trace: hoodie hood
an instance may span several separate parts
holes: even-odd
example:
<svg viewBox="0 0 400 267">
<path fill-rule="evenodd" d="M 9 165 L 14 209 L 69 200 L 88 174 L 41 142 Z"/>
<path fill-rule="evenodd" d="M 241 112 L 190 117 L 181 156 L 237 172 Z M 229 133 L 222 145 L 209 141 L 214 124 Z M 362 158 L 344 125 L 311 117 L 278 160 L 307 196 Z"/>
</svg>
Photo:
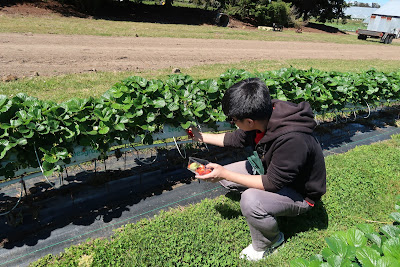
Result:
<svg viewBox="0 0 400 267">
<path fill-rule="evenodd" d="M 290 102 L 273 99 L 272 102 L 274 108 L 270 119 L 268 123 L 267 129 L 266 133 L 261 142 L 268 142 L 273 140 L 280 136 L 290 132 L 299 132 L 311 134 L 315 128 L 316 124 L 312 110 L 310 104 L 307 102 L 302 102 L 298 104 L 292 103 Z"/>
</svg>

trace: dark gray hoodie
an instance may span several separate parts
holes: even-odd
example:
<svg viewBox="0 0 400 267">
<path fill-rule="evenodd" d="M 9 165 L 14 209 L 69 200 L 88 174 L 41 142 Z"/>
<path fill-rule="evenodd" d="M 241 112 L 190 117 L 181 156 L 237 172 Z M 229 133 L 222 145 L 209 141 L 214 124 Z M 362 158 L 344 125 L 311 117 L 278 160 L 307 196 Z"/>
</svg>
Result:
<svg viewBox="0 0 400 267">
<path fill-rule="evenodd" d="M 250 131 L 246 132 L 240 129 L 230 133 L 226 133 L 224 140 L 224 147 L 230 147 L 243 148 L 247 146 L 252 146 L 259 155 L 266 171 L 266 174 L 262 176 L 263 185 L 266 191 L 275 192 L 286 186 L 293 188 L 312 204 L 319 199 L 326 191 L 326 172 L 323 154 L 319 143 L 312 134 L 316 125 L 310 105 L 306 102 L 302 102 L 298 104 L 273 99 L 272 103 L 274 107 L 271 117 L 268 124 L 266 133 L 259 143 L 255 144 L 256 131 Z"/>
</svg>

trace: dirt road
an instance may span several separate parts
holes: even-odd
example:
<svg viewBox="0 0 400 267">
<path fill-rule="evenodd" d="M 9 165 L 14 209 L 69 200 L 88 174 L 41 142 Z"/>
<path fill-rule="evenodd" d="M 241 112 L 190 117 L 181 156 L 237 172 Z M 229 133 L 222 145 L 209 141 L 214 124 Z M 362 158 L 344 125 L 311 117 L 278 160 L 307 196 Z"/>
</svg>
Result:
<svg viewBox="0 0 400 267">
<path fill-rule="evenodd" d="M 38 73 L 42 76 L 50 76 L 62 74 L 87 72 L 95 70 L 100 71 L 114 71 L 156 69 L 174 67 L 182 68 L 205 64 L 238 62 L 244 60 L 279 60 L 304 58 L 317 59 L 383 59 L 400 60 L 400 46 L 386 45 L 351 45 L 327 43 L 249 41 L 245 40 L 221 40 L 161 38 L 123 37 L 78 36 L 34 34 L 14 34 L 6 33 L 0 35 L 0 78 L 5 75 L 28 76 Z"/>
</svg>

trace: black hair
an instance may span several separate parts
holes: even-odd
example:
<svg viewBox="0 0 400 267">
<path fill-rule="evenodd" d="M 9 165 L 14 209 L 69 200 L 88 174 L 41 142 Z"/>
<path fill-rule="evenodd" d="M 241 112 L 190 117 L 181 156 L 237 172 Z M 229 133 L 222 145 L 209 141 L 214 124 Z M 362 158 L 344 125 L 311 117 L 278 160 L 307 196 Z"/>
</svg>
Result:
<svg viewBox="0 0 400 267">
<path fill-rule="evenodd" d="M 260 78 L 249 78 L 239 82 L 230 87 L 225 93 L 222 99 L 222 108 L 225 115 L 230 119 L 235 118 L 239 120 L 247 118 L 254 120 L 269 120 L 272 113 L 272 105 L 269 90 L 265 83 Z"/>
</svg>

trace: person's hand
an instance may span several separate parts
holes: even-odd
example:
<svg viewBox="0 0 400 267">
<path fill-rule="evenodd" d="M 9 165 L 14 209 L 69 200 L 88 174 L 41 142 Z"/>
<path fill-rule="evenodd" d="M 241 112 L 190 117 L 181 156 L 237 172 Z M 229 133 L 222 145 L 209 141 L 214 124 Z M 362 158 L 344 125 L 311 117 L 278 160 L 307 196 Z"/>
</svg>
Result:
<svg viewBox="0 0 400 267">
<path fill-rule="evenodd" d="M 191 127 L 186 130 L 189 136 L 190 137 L 195 141 L 199 141 L 203 142 L 203 138 L 201 133 L 199 129 L 195 127 Z"/>
<path fill-rule="evenodd" d="M 197 173 L 195 177 L 202 180 L 215 183 L 216 182 L 218 182 L 224 179 L 223 177 L 223 173 L 225 170 L 226 169 L 222 166 L 218 164 L 212 163 L 210 163 L 206 165 L 206 169 L 210 169 L 212 170 L 211 173 L 210 173 L 203 175 L 198 175 Z"/>
</svg>

